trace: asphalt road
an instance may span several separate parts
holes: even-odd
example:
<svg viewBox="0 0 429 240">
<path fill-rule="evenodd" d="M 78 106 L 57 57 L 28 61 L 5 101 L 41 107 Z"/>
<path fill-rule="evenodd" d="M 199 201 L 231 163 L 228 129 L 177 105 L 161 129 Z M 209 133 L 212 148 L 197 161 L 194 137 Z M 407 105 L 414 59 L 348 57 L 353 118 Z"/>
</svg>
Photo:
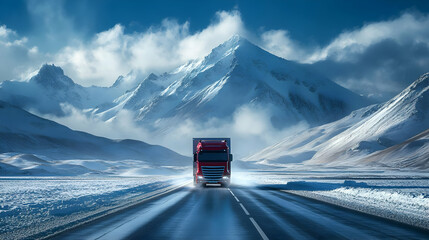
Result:
<svg viewBox="0 0 429 240">
<path fill-rule="evenodd" d="M 200 188 L 186 187 L 133 208 L 106 218 L 101 219 L 55 237 L 57 239 L 387 239 L 429 239 L 429 233 L 418 229 L 394 222 L 349 210 L 321 202 L 304 198 L 279 191 L 235 186 L 228 188 L 214 187 Z"/>
</svg>

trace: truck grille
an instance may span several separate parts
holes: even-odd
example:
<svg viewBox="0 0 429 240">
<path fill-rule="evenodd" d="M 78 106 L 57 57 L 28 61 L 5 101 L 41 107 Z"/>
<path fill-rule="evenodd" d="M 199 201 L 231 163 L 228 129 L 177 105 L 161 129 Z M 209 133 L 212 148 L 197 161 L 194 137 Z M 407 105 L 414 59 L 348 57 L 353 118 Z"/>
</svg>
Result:
<svg viewBox="0 0 429 240">
<path fill-rule="evenodd" d="M 222 179 L 223 174 L 224 170 L 224 166 L 201 166 L 202 172 L 206 182 L 211 183 L 216 183 L 221 181 Z"/>
</svg>

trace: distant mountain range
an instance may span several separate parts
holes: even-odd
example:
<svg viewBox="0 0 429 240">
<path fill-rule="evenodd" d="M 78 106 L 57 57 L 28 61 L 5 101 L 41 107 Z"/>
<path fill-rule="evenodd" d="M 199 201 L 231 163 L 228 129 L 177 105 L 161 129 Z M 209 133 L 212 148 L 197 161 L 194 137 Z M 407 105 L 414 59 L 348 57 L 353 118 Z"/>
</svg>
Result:
<svg viewBox="0 0 429 240">
<path fill-rule="evenodd" d="M 205 123 L 214 119 L 231 122 L 235 113 L 245 105 L 265 110 L 270 114 L 269 119 L 273 127 L 279 130 L 303 122 L 307 123 L 311 128 L 292 136 L 286 136 L 283 141 L 245 159 L 267 165 L 281 165 L 291 163 L 334 165 L 356 165 L 363 164 L 391 166 L 427 166 L 427 151 L 428 107 L 428 74 L 424 75 L 393 99 L 383 104 L 372 105 L 369 100 L 346 89 L 314 71 L 312 65 L 300 64 L 277 57 L 261 49 L 242 37 L 235 36 L 229 40 L 215 48 L 204 58 L 191 61 L 168 73 L 143 75 L 132 71 L 124 76 L 120 76 L 111 87 L 83 87 L 73 82 L 60 67 L 53 65 L 43 65 L 37 74 L 24 82 L 6 81 L 0 83 L 1 118 L 0 127 L 0 153 L 13 153 L 46 156 L 50 159 L 61 160 L 76 158 L 83 159 L 111 159 L 115 160 L 136 159 L 153 164 L 184 166 L 186 158 L 165 148 L 131 140 L 116 141 L 71 130 L 54 122 L 42 119 L 25 111 L 48 116 L 66 116 L 63 104 L 71 105 L 91 117 L 108 121 L 115 119 L 122 110 L 130 111 L 136 124 L 159 134 L 160 130 L 166 135 L 181 122 L 191 120 L 195 123 Z M 410 154 L 417 154 L 414 162 L 407 159 L 390 162 L 386 158 L 399 155 L 406 148 Z M 10 160 L 13 154 L 5 156 Z M 379 161 L 376 156 L 384 156 Z M 25 159 L 34 159 L 26 155 Z"/>
<path fill-rule="evenodd" d="M 160 75 L 151 74 L 139 82 L 140 76 L 130 76 L 120 77 L 110 88 L 92 87 L 86 88 L 74 83 L 69 77 L 65 76 L 61 68 L 53 65 L 44 65 L 37 74 L 26 82 L 4 81 L 0 86 L 0 99 L 23 108 L 46 114 L 63 115 L 60 103 L 67 103 L 79 109 L 93 109 L 89 112 L 107 121 L 116 116 L 121 109 L 127 109 L 134 113 L 136 121 L 146 126 L 163 121 L 168 125 L 174 122 L 189 119 L 200 121 L 206 121 L 212 118 L 230 120 L 234 112 L 244 105 L 259 106 L 270 110 L 272 124 L 279 129 L 304 121 L 314 126 L 336 120 L 350 113 L 351 111 L 369 104 L 368 100 L 340 86 L 326 78 L 312 71 L 310 66 L 288 61 L 270 54 L 241 37 L 236 36 L 217 47 L 206 57 L 189 62 L 171 72 Z M 135 79 L 125 81 L 126 77 Z"/>
<path fill-rule="evenodd" d="M 84 87 L 78 84 L 74 83 L 72 79 L 65 75 L 62 69 L 58 66 L 45 64 L 40 69 L 37 74 L 26 81 L 4 81 L 0 83 L 0 100 L 7 102 L 27 110 L 34 110 L 39 113 L 60 116 L 65 114 L 61 106 L 62 103 L 67 103 L 79 109 L 85 109 L 105 103 L 109 102 L 123 94 L 129 87 L 133 85 L 136 75 L 131 72 L 127 77 L 120 76 L 113 86 L 109 87 Z M 124 81 L 125 78 L 133 78 L 130 80 Z"/>
</svg>

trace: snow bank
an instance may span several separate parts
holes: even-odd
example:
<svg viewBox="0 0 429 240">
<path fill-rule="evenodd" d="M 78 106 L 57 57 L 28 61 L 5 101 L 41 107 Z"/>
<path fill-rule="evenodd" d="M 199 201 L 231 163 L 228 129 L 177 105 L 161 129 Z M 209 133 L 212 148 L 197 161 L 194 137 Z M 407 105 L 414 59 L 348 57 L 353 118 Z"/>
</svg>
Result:
<svg viewBox="0 0 429 240">
<path fill-rule="evenodd" d="M 407 188 L 405 185 L 403 189 L 388 188 L 386 189 L 379 189 L 373 186 L 362 187 L 340 187 L 323 191 L 317 190 L 317 186 L 313 186 L 313 190 L 281 190 L 286 192 L 318 200 L 350 209 L 396 221 L 423 228 L 429 229 L 429 192 L 423 186 L 420 188 Z M 361 183 L 357 185 L 365 185 L 367 183 Z"/>
<path fill-rule="evenodd" d="M 233 183 L 252 187 L 257 186 L 264 189 L 274 189 L 325 202 L 368 214 L 377 216 L 426 229 L 429 229 L 429 173 L 426 171 L 400 171 L 366 168 L 308 168 L 308 166 L 297 166 L 294 168 L 286 168 L 279 171 L 275 171 L 267 170 L 234 172 Z"/>
</svg>

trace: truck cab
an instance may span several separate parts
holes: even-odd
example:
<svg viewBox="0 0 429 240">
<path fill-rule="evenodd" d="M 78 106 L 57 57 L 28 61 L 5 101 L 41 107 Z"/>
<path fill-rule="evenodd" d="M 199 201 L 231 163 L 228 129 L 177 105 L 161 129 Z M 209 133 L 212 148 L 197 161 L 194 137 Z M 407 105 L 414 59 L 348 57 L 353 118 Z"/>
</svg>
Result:
<svg viewBox="0 0 429 240">
<path fill-rule="evenodd" d="M 231 177 L 231 167 L 232 155 L 230 152 L 230 138 L 194 138 L 193 171 L 194 185 L 199 186 L 209 184 L 220 184 L 226 187 L 229 186 Z"/>
</svg>

